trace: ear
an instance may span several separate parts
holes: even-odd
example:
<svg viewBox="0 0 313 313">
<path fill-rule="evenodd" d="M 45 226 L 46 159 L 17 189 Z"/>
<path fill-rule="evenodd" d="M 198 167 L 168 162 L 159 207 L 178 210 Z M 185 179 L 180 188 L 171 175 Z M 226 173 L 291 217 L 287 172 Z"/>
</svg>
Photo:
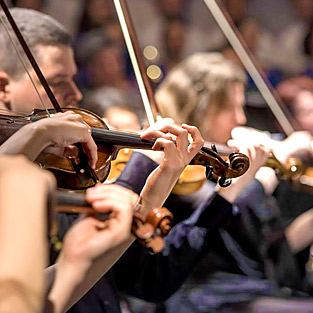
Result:
<svg viewBox="0 0 313 313">
<path fill-rule="evenodd" d="M 5 72 L 0 70 L 0 103 L 4 103 L 7 107 L 9 105 L 10 99 L 10 94 L 7 88 L 7 86 L 9 83 L 9 76 Z"/>
</svg>

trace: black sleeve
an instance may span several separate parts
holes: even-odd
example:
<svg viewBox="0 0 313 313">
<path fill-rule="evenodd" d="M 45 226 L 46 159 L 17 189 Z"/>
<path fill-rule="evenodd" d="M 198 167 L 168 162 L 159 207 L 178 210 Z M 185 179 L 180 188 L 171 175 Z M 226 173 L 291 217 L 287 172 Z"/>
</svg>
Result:
<svg viewBox="0 0 313 313">
<path fill-rule="evenodd" d="M 115 183 L 120 185 L 133 191 L 139 195 L 147 179 L 150 174 L 158 165 L 152 160 L 148 157 L 141 153 L 137 152 L 133 152 L 132 156 L 126 164 L 124 169 L 119 177 Z"/>
<path fill-rule="evenodd" d="M 148 301 L 155 302 L 163 301 L 172 295 L 183 283 L 190 273 L 197 261 L 202 257 L 210 243 L 210 235 L 215 232 L 227 222 L 232 217 L 232 205 L 224 199 L 218 195 L 213 194 L 186 220 L 176 225 L 165 239 L 166 243 L 165 247 L 160 253 L 152 254 L 136 242 L 127 251 L 114 267 L 114 273 L 118 287 L 122 291 L 134 296 Z"/>
</svg>

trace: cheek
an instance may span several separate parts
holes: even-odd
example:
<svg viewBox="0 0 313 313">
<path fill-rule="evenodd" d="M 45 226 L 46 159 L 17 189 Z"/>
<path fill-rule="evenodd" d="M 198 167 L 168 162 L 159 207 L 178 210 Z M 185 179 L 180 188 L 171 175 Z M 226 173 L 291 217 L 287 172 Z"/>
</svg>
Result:
<svg viewBox="0 0 313 313">
<path fill-rule="evenodd" d="M 38 96 L 33 89 L 33 87 L 26 92 L 27 88 L 23 88 L 17 87 L 19 88 L 12 88 L 11 91 L 11 109 L 18 112 L 25 113 L 31 113 L 32 110 L 36 107 L 41 107 L 40 102 Z"/>
<path fill-rule="evenodd" d="M 306 116 L 308 117 L 303 117 L 300 119 L 298 119 L 299 123 L 302 129 L 303 128 L 305 130 L 309 131 L 309 132 L 313 133 L 313 120 L 311 115 Z"/>
</svg>

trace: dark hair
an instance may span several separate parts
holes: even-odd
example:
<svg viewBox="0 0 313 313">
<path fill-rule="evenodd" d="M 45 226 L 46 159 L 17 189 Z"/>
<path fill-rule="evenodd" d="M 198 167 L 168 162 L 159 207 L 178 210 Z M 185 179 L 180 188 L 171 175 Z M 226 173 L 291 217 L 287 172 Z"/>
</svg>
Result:
<svg viewBox="0 0 313 313">
<path fill-rule="evenodd" d="M 64 45 L 69 46 L 72 44 L 72 40 L 71 36 L 63 26 L 53 18 L 38 11 L 20 8 L 15 8 L 10 10 L 13 17 L 23 35 L 26 42 L 34 54 L 38 62 L 40 62 L 37 48 L 41 45 L 46 46 L 50 45 L 55 46 Z M 4 27 L 0 26 L 0 43 L 1 47 L 0 52 L 0 69 L 6 72 L 11 78 L 16 78 L 24 72 L 23 64 L 17 59 L 17 55 L 10 39 Z M 1 18 L 3 17 L 3 13 L 1 13 Z"/>
</svg>

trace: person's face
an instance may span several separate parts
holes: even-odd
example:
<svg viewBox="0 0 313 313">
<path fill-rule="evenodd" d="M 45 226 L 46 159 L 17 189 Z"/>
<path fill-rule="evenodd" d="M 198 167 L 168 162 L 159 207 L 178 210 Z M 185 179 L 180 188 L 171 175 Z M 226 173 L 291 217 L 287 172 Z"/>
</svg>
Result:
<svg viewBox="0 0 313 313">
<path fill-rule="evenodd" d="M 103 47 L 103 49 L 96 54 L 91 61 L 88 67 L 93 86 L 98 87 L 106 85 L 114 86 L 116 82 L 123 78 L 123 74 L 125 73 L 125 66 L 122 60 L 121 54 L 118 48 L 114 47 Z"/>
<path fill-rule="evenodd" d="M 109 1 L 107 0 L 90 0 L 87 4 L 86 9 L 89 16 L 93 23 L 101 25 L 105 20 L 109 19 L 112 15 L 112 8 Z"/>
<path fill-rule="evenodd" d="M 301 18 L 307 21 L 311 21 L 310 20 L 313 16 L 313 0 L 297 0 L 295 1 L 294 1 L 296 9 Z"/>
<path fill-rule="evenodd" d="M 69 107 L 78 107 L 78 102 L 82 101 L 82 95 L 73 80 L 77 70 L 74 60 L 73 51 L 71 47 L 67 46 L 40 46 L 38 51 L 40 60 L 39 65 L 41 70 L 52 90 L 60 106 L 64 108 Z M 43 108 L 40 100 L 27 74 L 25 73 L 16 80 L 10 79 L 6 89 L 12 112 L 13 111 L 24 113 L 31 113 L 34 108 Z M 52 105 L 48 98 L 33 69 L 30 70 L 30 71 L 38 90 L 46 106 L 51 109 Z"/>
<path fill-rule="evenodd" d="M 105 118 L 107 122 L 112 128 L 120 130 L 127 130 L 136 131 L 140 130 L 140 124 L 137 115 L 136 115 L 132 112 L 122 108 L 116 107 L 110 107 L 112 108 L 108 109 L 105 115 Z"/>
<path fill-rule="evenodd" d="M 185 36 L 184 27 L 182 23 L 178 21 L 173 21 L 175 22 L 170 22 L 167 27 L 168 27 L 167 31 L 166 42 L 167 48 L 171 57 L 179 57 L 183 48 L 185 40 Z"/>
<path fill-rule="evenodd" d="M 303 130 L 309 131 L 312 135 L 313 133 L 313 93 L 312 93 L 308 91 L 301 91 L 296 98 L 295 103 L 294 113 L 295 117 L 301 128 Z"/>
<path fill-rule="evenodd" d="M 179 16 L 184 8 L 184 0 L 161 0 L 160 3 L 160 5 L 161 9 L 166 16 L 170 16 L 175 17 Z"/>
<path fill-rule="evenodd" d="M 246 124 L 246 117 L 244 111 L 245 97 L 244 92 L 244 88 L 243 84 L 239 83 L 231 83 L 228 88 L 228 100 L 226 105 L 223 109 L 219 111 L 214 113 L 210 108 L 207 113 L 208 117 L 205 121 L 205 130 L 203 135 L 205 140 L 208 140 L 217 143 L 226 144 L 229 139 L 231 139 L 231 132 L 235 127 Z"/>
<path fill-rule="evenodd" d="M 236 24 L 240 23 L 246 16 L 247 14 L 247 1 L 245 0 L 227 0 L 225 3 L 226 8 L 228 12 L 229 13 Z"/>
</svg>

